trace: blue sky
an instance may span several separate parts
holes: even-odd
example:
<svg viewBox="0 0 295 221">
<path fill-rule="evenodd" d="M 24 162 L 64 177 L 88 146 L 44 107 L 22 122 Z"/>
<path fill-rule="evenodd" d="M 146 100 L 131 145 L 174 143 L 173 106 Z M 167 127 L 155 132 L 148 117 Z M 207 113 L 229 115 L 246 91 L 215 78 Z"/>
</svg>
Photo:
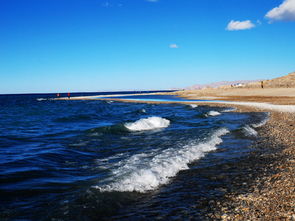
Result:
<svg viewBox="0 0 295 221">
<path fill-rule="evenodd" d="M 11 0 L 0 0 L 0 93 L 26 93 L 49 92 L 123 90 L 164 89 L 186 87 L 192 85 L 227 80 L 268 79 L 295 71 L 295 0 L 157 0 Z"/>
</svg>

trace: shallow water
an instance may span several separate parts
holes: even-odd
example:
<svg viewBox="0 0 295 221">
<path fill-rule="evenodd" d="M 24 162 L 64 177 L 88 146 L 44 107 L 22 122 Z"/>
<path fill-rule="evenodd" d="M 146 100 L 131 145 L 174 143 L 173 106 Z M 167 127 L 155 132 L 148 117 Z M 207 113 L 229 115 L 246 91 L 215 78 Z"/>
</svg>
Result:
<svg viewBox="0 0 295 221">
<path fill-rule="evenodd" d="M 236 113 L 227 108 L 177 104 L 144 104 L 102 101 L 76 101 L 72 100 L 60 101 L 36 99 L 43 97 L 31 95 L 16 96 L 0 96 L 0 170 L 1 174 L 0 183 L 0 218 L 14 219 L 47 220 L 59 219 L 64 220 L 137 219 L 173 219 L 189 217 L 200 218 L 204 206 L 200 203 L 222 194 L 220 181 L 212 181 L 212 177 L 218 176 L 218 166 L 237 161 L 250 151 L 249 146 L 256 138 L 254 127 L 266 121 L 267 113 Z"/>
<path fill-rule="evenodd" d="M 182 102 L 186 103 L 195 102 L 215 102 L 220 100 L 209 100 L 191 99 L 187 99 L 180 97 L 172 95 L 119 95 L 121 96 L 103 97 L 96 97 L 99 99 L 122 99 L 126 100 L 135 101 L 162 102 Z"/>
</svg>

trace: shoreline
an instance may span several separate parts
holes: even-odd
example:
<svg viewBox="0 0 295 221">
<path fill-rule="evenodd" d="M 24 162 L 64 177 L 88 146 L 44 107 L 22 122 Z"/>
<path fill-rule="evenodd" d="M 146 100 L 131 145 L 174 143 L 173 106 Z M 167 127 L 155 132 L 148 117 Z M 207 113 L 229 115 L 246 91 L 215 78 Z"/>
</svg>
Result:
<svg viewBox="0 0 295 221">
<path fill-rule="evenodd" d="M 165 93 L 165 95 L 175 95 L 186 98 L 203 99 L 212 100 L 209 102 L 163 102 L 114 99 L 101 99 L 104 100 L 112 100 L 124 102 L 149 103 L 170 103 L 193 104 L 212 106 L 233 107 L 237 108 L 236 112 L 270 112 L 269 119 L 266 124 L 257 129 L 258 135 L 257 139 L 251 147 L 253 147 L 253 152 L 239 163 L 231 166 L 239 172 L 235 177 L 229 177 L 229 182 L 233 182 L 231 189 L 226 190 L 223 197 L 208 202 L 208 210 L 204 216 L 209 219 L 226 220 L 295 220 L 295 154 L 295 105 L 295 97 L 282 95 L 280 96 L 252 96 L 250 100 L 248 96 L 220 97 L 221 95 L 212 94 L 199 97 L 189 96 L 184 96 L 176 92 L 172 93 Z M 228 102 L 232 97 L 234 102 Z M 213 101 L 216 99 L 220 101 Z"/>
<path fill-rule="evenodd" d="M 215 99 L 228 101 L 229 100 L 238 101 L 240 102 L 210 103 L 204 103 L 201 105 L 236 107 L 238 112 L 254 112 L 269 111 L 270 115 L 266 124 L 257 129 L 258 134 L 258 138 L 253 145 L 254 151 L 250 154 L 249 159 L 244 160 L 239 171 L 245 171 L 239 176 L 231 178 L 235 180 L 237 190 L 231 191 L 227 191 L 222 199 L 218 199 L 210 205 L 211 210 L 206 217 L 210 219 L 229 220 L 295 220 L 295 136 L 295 111 L 294 107 L 295 101 L 295 94 L 292 96 L 286 96 L 286 92 L 291 90 L 286 90 L 282 93 L 271 97 L 268 93 L 251 96 L 245 93 L 246 96 L 237 96 L 227 92 L 232 96 L 224 97 L 220 97 L 224 94 L 217 94 L 219 91 L 210 91 Z M 180 96 L 191 99 L 195 96 Z M 280 110 L 283 104 L 287 109 Z M 271 108 L 273 104 L 280 108 Z M 244 188 L 245 192 L 239 193 Z M 261 104 L 267 102 L 267 106 Z M 260 94 L 262 90 L 257 90 Z M 208 94 L 203 95 L 208 97 Z"/>
<path fill-rule="evenodd" d="M 240 173 L 235 177 L 230 177 L 231 181 L 234 181 L 233 190 L 226 191 L 224 196 L 219 199 L 209 201 L 207 214 L 204 216 L 209 219 L 230 220 L 295 220 L 295 160 L 295 112 L 293 108 L 289 111 L 269 108 L 265 109 L 265 107 L 257 105 L 252 106 L 248 101 L 241 105 L 237 102 L 211 102 L 190 102 L 200 105 L 212 106 L 235 107 L 237 112 L 270 112 L 270 116 L 266 124 L 256 129 L 258 133 L 258 138 L 251 147 L 253 147 L 253 152 L 239 163 L 239 168 L 236 168 L 237 165 L 232 165 L 233 169 L 237 169 Z M 176 103 L 189 104 L 183 102 L 147 102 L 150 103 Z M 281 101 L 279 105 L 273 104 L 278 107 L 282 106 Z M 137 101 L 125 101 L 123 102 L 139 102 Z M 122 101 L 121 98 L 116 101 Z M 254 102 L 260 104 L 260 102 Z"/>
</svg>

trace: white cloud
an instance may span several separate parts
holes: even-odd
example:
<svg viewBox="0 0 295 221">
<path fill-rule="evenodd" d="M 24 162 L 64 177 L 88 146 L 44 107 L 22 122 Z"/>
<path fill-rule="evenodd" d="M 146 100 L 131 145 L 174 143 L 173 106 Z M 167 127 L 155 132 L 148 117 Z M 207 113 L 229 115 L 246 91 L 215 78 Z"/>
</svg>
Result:
<svg viewBox="0 0 295 221">
<path fill-rule="evenodd" d="M 226 30 L 232 31 L 241 30 L 250 29 L 255 27 L 255 23 L 254 25 L 250 20 L 241 21 L 237 21 L 231 20 L 228 25 L 227 24 Z"/>
<path fill-rule="evenodd" d="M 274 8 L 268 12 L 265 16 L 267 18 L 273 21 L 280 21 L 278 20 L 285 21 L 295 21 L 295 0 L 284 0 L 284 2 L 280 5 L 279 6 Z"/>
<path fill-rule="evenodd" d="M 178 48 L 180 47 L 176 44 L 170 44 L 169 47 L 172 48 Z"/>
<path fill-rule="evenodd" d="M 102 7 L 108 8 L 113 6 L 112 5 L 109 1 L 105 1 L 107 2 L 102 3 Z"/>
</svg>

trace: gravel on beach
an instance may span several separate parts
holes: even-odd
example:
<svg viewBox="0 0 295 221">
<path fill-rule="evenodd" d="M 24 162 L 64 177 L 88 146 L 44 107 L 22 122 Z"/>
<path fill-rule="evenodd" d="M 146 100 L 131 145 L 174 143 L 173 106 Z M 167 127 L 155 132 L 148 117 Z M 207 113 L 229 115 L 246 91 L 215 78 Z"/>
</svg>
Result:
<svg viewBox="0 0 295 221">
<path fill-rule="evenodd" d="M 289 113 L 271 112 L 270 119 L 265 125 L 258 129 L 259 137 L 253 146 L 253 152 L 246 159 L 242 159 L 237 165 L 233 165 L 237 171 L 245 171 L 242 173 L 237 173 L 235 177 L 230 177 L 231 187 L 226 191 L 225 196 L 212 202 L 211 209 L 206 216 L 208 220 L 295 220 L 295 113 Z M 253 111 L 253 108 L 241 108 L 237 111 Z"/>
</svg>

